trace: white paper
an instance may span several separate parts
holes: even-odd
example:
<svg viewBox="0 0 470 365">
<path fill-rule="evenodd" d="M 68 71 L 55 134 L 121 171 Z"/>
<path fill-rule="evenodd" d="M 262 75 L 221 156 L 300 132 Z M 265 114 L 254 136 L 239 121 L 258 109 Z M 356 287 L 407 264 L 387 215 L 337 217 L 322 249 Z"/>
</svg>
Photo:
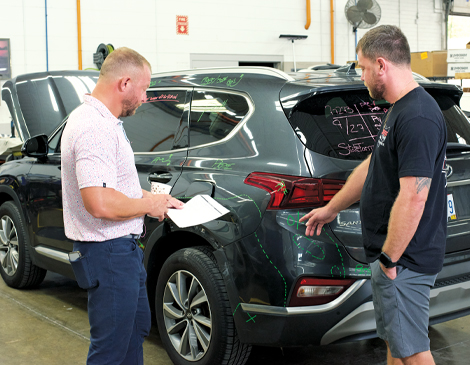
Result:
<svg viewBox="0 0 470 365">
<path fill-rule="evenodd" d="M 183 228 L 204 223 L 219 218 L 230 211 L 224 207 L 208 195 L 197 195 L 184 205 L 183 209 L 169 209 L 167 214 L 179 228 Z"/>
</svg>

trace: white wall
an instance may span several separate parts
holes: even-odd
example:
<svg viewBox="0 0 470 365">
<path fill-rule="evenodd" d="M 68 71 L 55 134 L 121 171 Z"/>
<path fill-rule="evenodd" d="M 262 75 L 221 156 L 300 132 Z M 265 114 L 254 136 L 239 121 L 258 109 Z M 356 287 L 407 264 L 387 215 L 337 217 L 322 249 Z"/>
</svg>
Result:
<svg viewBox="0 0 470 365">
<path fill-rule="evenodd" d="M 306 0 L 141 0 L 81 0 L 82 68 L 97 68 L 93 61 L 93 55 L 100 43 L 131 47 L 144 55 L 150 62 L 154 72 L 190 68 L 190 54 L 234 54 L 282 56 L 286 65 L 291 66 L 293 61 L 292 43 L 278 38 L 280 34 L 308 34 L 308 39 L 295 42 L 295 58 L 300 64 L 331 62 L 330 33 L 330 0 L 311 0 L 311 24 L 308 30 L 304 28 L 306 21 Z M 45 0 L 0 0 L 0 38 L 10 38 L 12 75 L 46 70 L 46 45 Z M 382 17 L 379 24 L 392 24 L 400 26 L 408 38 L 412 52 L 438 50 L 444 47 L 444 19 L 441 0 L 378 0 L 382 10 Z M 76 0 L 47 0 L 48 48 L 48 70 L 78 69 L 77 15 Z M 347 0 L 335 0 L 334 4 L 335 50 L 335 63 L 342 64 L 355 58 L 355 37 L 351 26 L 345 18 L 344 9 Z M 189 35 L 176 35 L 176 15 L 189 15 Z M 9 122 L 3 103 L 0 107 L 0 133 L 4 133 L 1 125 Z M 358 39 L 368 30 L 358 29 Z"/>
</svg>

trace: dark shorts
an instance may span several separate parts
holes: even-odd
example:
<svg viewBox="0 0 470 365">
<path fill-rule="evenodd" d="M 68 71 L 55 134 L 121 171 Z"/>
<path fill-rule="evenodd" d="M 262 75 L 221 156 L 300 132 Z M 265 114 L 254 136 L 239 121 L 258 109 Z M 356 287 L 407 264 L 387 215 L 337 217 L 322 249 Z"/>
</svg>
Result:
<svg viewBox="0 0 470 365">
<path fill-rule="evenodd" d="M 376 321 L 377 325 L 377 333 L 379 337 L 388 342 L 392 357 L 397 358 L 405 358 L 417 353 L 430 350 L 430 342 L 428 336 L 430 289 L 434 284 L 437 275 L 424 274 L 415 272 L 402 266 L 397 266 L 397 277 L 393 280 L 387 277 L 381 268 L 378 260 L 371 264 L 372 275 L 371 280 Z"/>
</svg>

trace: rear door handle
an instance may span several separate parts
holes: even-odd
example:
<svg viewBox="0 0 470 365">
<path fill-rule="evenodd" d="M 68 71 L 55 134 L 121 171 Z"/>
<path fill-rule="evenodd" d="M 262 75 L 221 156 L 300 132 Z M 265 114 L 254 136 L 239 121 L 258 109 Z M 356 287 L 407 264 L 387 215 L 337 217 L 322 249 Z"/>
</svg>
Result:
<svg viewBox="0 0 470 365">
<path fill-rule="evenodd" d="M 170 173 L 163 173 L 159 174 L 157 173 L 153 173 L 149 175 L 149 181 L 152 182 L 166 183 L 170 181 L 172 178 L 172 174 Z"/>
</svg>

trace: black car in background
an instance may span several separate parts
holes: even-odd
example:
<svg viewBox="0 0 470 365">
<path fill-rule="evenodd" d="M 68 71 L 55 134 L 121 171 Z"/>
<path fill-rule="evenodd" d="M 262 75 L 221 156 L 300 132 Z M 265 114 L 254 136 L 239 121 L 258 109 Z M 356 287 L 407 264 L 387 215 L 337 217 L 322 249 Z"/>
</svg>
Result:
<svg viewBox="0 0 470 365">
<path fill-rule="evenodd" d="M 150 304 L 156 318 L 161 338 L 173 362 L 178 365 L 198 361 L 202 364 L 244 364 L 253 345 L 279 346 L 320 345 L 376 337 L 370 282 L 370 272 L 362 246 L 359 202 L 339 214 L 336 220 L 325 226 L 320 236 L 305 237 L 305 227 L 298 219 L 313 208 L 323 206 L 340 190 L 350 173 L 371 151 L 388 103 L 373 101 L 353 68 L 348 66 L 334 70 L 321 70 L 289 75 L 272 68 L 250 67 L 192 70 L 153 75 L 146 101 L 133 116 L 123 120 L 126 133 L 131 142 L 142 188 L 149 190 L 152 180 L 172 185 L 171 194 L 184 202 L 199 194 L 210 195 L 229 210 L 228 214 L 202 225 L 181 229 L 170 220 L 145 219 L 145 231 L 139 242 L 145 253 Z M 3 85 L 2 95 L 25 141 L 24 158 L 0 165 L 0 270 L 5 283 L 17 289 L 41 284 L 47 269 L 74 278 L 67 256 L 73 245 L 64 235 L 60 175 L 60 141 L 67 114 L 81 102 L 82 95 L 93 88 L 98 74 L 90 72 L 51 72 L 19 76 Z M 448 232 L 445 264 L 431 293 L 430 324 L 469 315 L 470 309 L 470 123 L 458 106 L 462 92 L 459 86 L 433 83 L 416 74 L 415 79 L 436 99 L 444 114 L 448 130 L 447 170 L 449 202 Z"/>
</svg>

